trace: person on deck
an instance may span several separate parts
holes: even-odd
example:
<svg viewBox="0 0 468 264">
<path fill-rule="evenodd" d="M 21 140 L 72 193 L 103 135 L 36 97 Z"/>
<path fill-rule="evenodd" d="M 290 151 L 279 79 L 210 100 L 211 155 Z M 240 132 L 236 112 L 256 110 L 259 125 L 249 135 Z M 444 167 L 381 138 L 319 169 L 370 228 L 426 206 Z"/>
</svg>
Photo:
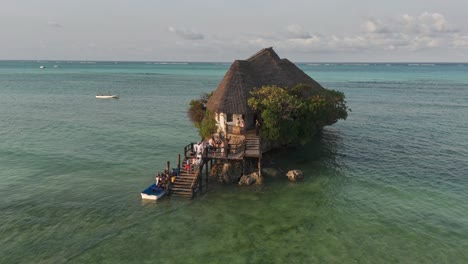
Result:
<svg viewBox="0 0 468 264">
<path fill-rule="evenodd" d="M 199 149 L 199 143 L 197 143 L 193 145 L 193 153 L 195 157 L 198 153 Z"/>
<path fill-rule="evenodd" d="M 188 173 L 189 172 L 191 167 L 190 160 L 187 160 L 185 167 L 185 169 Z"/>
<path fill-rule="evenodd" d="M 226 145 L 224 141 L 225 140 L 221 141 L 220 147 L 221 155 L 222 158 L 225 158 L 226 153 L 225 150 Z"/>
<path fill-rule="evenodd" d="M 215 143 L 215 154 L 214 152 L 215 157 L 217 156 L 220 151 L 221 144 L 221 140 L 218 138 Z"/>
<path fill-rule="evenodd" d="M 156 188 L 160 188 L 159 187 L 161 184 L 161 174 L 158 173 L 156 177 L 155 178 L 155 184 Z"/>
<path fill-rule="evenodd" d="M 197 156 L 202 154 L 203 152 L 203 143 L 201 140 L 198 144 L 197 150 L 196 154 Z"/>
<path fill-rule="evenodd" d="M 256 136 L 260 136 L 259 135 L 261 124 L 260 122 L 257 118 L 255 124 L 256 132 Z"/>
<path fill-rule="evenodd" d="M 166 174 L 163 174 L 161 175 L 160 186 L 156 186 L 161 189 L 166 189 L 166 186 L 167 178 Z"/>
<path fill-rule="evenodd" d="M 208 142 L 207 151 L 208 149 L 208 154 L 212 154 L 213 152 L 215 143 L 214 136 L 211 136 L 211 137 Z"/>
</svg>

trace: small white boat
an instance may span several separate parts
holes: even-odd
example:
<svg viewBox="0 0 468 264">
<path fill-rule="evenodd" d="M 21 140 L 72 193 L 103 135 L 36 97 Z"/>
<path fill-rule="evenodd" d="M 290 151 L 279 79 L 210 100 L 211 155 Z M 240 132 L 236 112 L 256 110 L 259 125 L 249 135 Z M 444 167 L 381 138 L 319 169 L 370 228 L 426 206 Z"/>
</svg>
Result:
<svg viewBox="0 0 468 264">
<path fill-rule="evenodd" d="M 45 69 L 47 67 L 43 66 L 38 67 L 41 69 Z"/>
<path fill-rule="evenodd" d="M 156 187 L 156 184 L 153 184 L 141 192 L 141 197 L 142 199 L 153 200 L 157 200 L 164 196 L 167 192 L 166 190 L 162 189 Z"/>
<path fill-rule="evenodd" d="M 97 96 L 96 94 L 96 98 L 101 99 L 117 99 L 120 97 L 117 95 L 102 95 L 98 94 Z"/>
</svg>

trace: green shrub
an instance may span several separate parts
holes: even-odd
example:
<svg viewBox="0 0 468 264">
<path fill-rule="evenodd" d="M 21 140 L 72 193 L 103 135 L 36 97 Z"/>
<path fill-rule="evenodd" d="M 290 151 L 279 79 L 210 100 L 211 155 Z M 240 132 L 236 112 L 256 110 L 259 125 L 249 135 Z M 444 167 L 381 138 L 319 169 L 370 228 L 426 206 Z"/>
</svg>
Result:
<svg viewBox="0 0 468 264">
<path fill-rule="evenodd" d="M 309 86 L 299 85 L 291 89 L 287 89 L 275 86 L 265 86 L 252 92 L 252 96 L 248 101 L 249 105 L 253 110 L 261 113 L 262 123 L 262 137 L 267 140 L 282 144 L 288 144 L 305 143 L 320 129 L 324 126 L 335 123 L 339 119 L 346 119 L 348 112 L 344 94 L 338 91 L 323 89 L 318 91 L 312 90 Z"/>
<path fill-rule="evenodd" d="M 212 134 L 216 132 L 217 128 L 215 119 L 214 114 L 207 110 L 206 105 L 208 99 L 212 96 L 213 92 L 209 93 L 202 93 L 199 99 L 195 99 L 190 101 L 190 105 L 187 113 L 189 118 L 193 122 L 195 127 L 199 130 L 199 133 L 202 138 L 206 138 L 211 136 Z"/>
<path fill-rule="evenodd" d="M 200 129 L 201 123 L 205 115 L 206 111 L 206 104 L 209 98 L 212 96 L 213 92 L 209 93 L 203 93 L 201 94 L 199 99 L 195 99 L 190 101 L 190 104 L 189 109 L 187 113 L 190 119 L 194 124 L 196 128 Z"/>
<path fill-rule="evenodd" d="M 207 110 L 206 111 L 205 115 L 201 123 L 201 125 L 199 129 L 199 135 L 204 139 L 211 137 L 211 135 L 217 131 L 217 126 L 216 121 L 214 115 L 211 111 Z"/>
</svg>

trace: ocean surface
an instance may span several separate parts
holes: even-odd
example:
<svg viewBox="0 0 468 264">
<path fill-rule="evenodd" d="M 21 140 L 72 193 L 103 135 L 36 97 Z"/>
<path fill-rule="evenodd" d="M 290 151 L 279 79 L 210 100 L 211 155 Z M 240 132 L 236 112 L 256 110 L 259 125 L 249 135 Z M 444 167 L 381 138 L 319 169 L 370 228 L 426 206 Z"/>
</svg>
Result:
<svg viewBox="0 0 468 264">
<path fill-rule="evenodd" d="M 306 146 L 273 154 L 275 165 L 283 170 L 300 169 L 305 173 L 304 183 L 290 183 L 285 176 L 265 179 L 265 185 L 247 187 L 211 185 L 208 192 L 193 200 L 171 198 L 153 202 L 141 201 L 140 192 L 154 180 L 154 174 L 162 170 L 169 159 L 174 165 L 185 144 L 200 139 L 186 115 L 189 100 L 216 88 L 231 63 L 200 63 L 1 61 L 0 66 L 0 263 L 468 263 L 468 64 L 297 64 L 323 86 L 344 92 L 351 110 L 348 119 L 326 128 Z M 120 94 L 120 100 L 95 100 L 96 93 L 108 92 Z"/>
</svg>

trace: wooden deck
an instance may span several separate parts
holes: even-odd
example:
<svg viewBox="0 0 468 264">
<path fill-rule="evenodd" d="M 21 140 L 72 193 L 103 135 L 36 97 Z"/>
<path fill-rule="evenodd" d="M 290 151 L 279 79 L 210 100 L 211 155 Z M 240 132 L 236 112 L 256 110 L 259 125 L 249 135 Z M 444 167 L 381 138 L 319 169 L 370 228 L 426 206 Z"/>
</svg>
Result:
<svg viewBox="0 0 468 264">
<path fill-rule="evenodd" d="M 245 141 L 241 144 L 230 144 L 225 148 L 213 148 L 211 149 L 205 148 L 202 152 L 200 160 L 194 152 L 194 145 L 197 143 L 189 143 L 184 149 L 184 160 L 180 165 L 180 156 L 179 159 L 180 169 L 179 174 L 172 185 L 171 194 L 175 196 L 180 196 L 189 198 L 193 198 L 196 193 L 206 190 L 208 182 L 209 165 L 214 160 L 243 160 L 246 158 L 258 158 L 259 162 L 259 172 L 262 157 L 261 144 L 261 138 L 255 134 L 255 130 L 250 130 L 245 132 Z M 203 175 L 205 175 L 205 179 L 203 179 Z M 205 173 L 202 172 L 205 168 Z"/>
</svg>

